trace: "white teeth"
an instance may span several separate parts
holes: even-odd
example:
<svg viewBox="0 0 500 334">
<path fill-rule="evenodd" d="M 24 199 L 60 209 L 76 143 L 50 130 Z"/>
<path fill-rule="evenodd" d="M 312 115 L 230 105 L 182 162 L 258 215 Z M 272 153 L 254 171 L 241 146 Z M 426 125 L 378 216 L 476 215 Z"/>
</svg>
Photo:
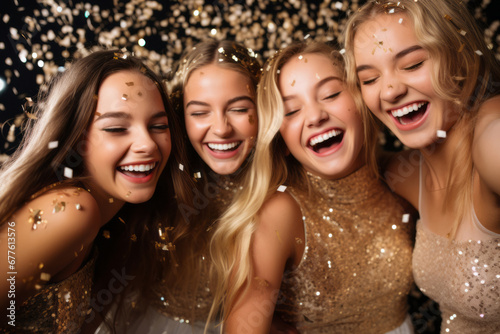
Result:
<svg viewBox="0 0 500 334">
<path fill-rule="evenodd" d="M 232 142 L 234 143 L 220 144 L 212 143 L 208 143 L 209 148 L 213 150 L 223 151 L 232 149 L 238 145 L 239 145 L 239 142 Z"/>
<path fill-rule="evenodd" d="M 120 166 L 120 169 L 126 171 L 142 172 L 146 172 L 151 170 L 155 167 L 156 163 L 157 162 L 149 164 L 132 165 Z"/>
<path fill-rule="evenodd" d="M 336 136 L 342 133 L 344 131 L 338 130 L 332 130 L 326 133 L 322 134 L 321 134 L 317 136 L 310 139 L 309 144 L 311 146 L 313 146 L 324 141 Z"/>
<path fill-rule="evenodd" d="M 426 103 L 421 102 L 419 103 L 413 103 L 412 105 L 406 106 L 402 108 L 393 110 L 391 112 L 394 117 L 401 117 L 410 113 L 417 110 L 425 104 Z"/>
</svg>

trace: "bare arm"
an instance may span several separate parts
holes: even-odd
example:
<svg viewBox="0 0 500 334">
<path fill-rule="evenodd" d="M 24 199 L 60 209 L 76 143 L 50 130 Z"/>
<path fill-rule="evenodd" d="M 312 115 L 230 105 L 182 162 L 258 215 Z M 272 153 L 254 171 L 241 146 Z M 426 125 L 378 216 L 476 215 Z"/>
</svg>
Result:
<svg viewBox="0 0 500 334">
<path fill-rule="evenodd" d="M 259 215 L 259 225 L 253 236 L 251 253 L 254 272 L 254 276 L 251 282 L 249 290 L 238 298 L 228 317 L 225 327 L 225 333 L 269 333 L 283 273 L 287 264 L 299 263 L 303 250 L 303 243 L 298 247 L 297 238 L 304 239 L 304 229 L 300 209 L 294 199 L 288 193 L 279 193 L 272 197 L 262 208 Z"/>
<path fill-rule="evenodd" d="M 49 192 L 29 202 L 14 214 L 11 220 L 0 227 L 0 267 L 2 278 L 0 282 L 0 303 L 2 308 L 14 300 L 17 308 L 27 298 L 37 292 L 42 285 L 62 280 L 78 270 L 82 263 L 88 255 L 91 245 L 101 225 L 99 211 L 96 203 L 92 196 L 84 191 L 76 193 L 76 188 L 68 188 Z M 10 277 L 15 277 L 15 297 L 7 295 L 12 289 L 10 283 L 6 279 Z M 76 204 L 81 204 L 78 211 Z"/>
</svg>

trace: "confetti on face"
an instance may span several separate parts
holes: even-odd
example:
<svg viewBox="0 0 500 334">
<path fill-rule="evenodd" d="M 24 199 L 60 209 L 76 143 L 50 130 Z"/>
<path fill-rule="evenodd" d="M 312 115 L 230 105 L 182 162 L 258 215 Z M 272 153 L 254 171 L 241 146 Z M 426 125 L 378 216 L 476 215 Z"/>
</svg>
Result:
<svg viewBox="0 0 500 334">
<path fill-rule="evenodd" d="M 303 240 L 300 238 L 296 237 L 295 240 L 296 243 L 299 244 L 303 244 Z"/>
<path fill-rule="evenodd" d="M 406 213 L 404 214 L 403 214 L 402 218 L 402 222 L 404 223 L 408 223 L 410 219 L 410 214 Z"/>
<path fill-rule="evenodd" d="M 128 95 L 127 94 L 123 94 L 122 96 L 122 100 L 123 100 L 127 101 L 128 99 Z"/>
<path fill-rule="evenodd" d="M 275 230 L 276 235 L 278 239 L 279 243 L 282 243 L 282 241 L 278 230 Z"/>
<path fill-rule="evenodd" d="M 134 82 L 126 82 L 126 85 L 130 87 L 130 86 L 134 86 Z"/>
<path fill-rule="evenodd" d="M 296 81 L 294 79 L 291 84 L 292 88 L 293 87 Z"/>
<path fill-rule="evenodd" d="M 130 198 L 131 192 L 131 191 L 128 191 L 125 196 L 128 198 L 129 196 Z"/>
<path fill-rule="evenodd" d="M 400 23 L 398 24 L 402 24 L 403 20 L 403 18 L 400 18 L 398 22 Z"/>
<path fill-rule="evenodd" d="M 49 149 L 53 149 L 58 147 L 58 141 L 52 141 L 48 143 L 48 147 Z"/>
<path fill-rule="evenodd" d="M 437 130 L 437 137 L 440 138 L 444 138 L 442 139 L 446 138 L 446 135 L 447 137 L 446 131 L 442 130 Z"/>
<path fill-rule="evenodd" d="M 30 212 L 30 216 L 28 219 L 28 223 L 31 224 L 32 224 L 32 230 L 36 230 L 39 224 L 46 223 L 47 221 L 42 219 L 42 215 L 45 213 L 43 211 L 38 209 L 36 210 L 34 210 L 30 208 L 29 210 Z"/>
<path fill-rule="evenodd" d="M 254 120 L 253 115 L 248 115 L 248 118 L 249 124 L 254 124 Z"/>
<path fill-rule="evenodd" d="M 81 210 L 81 204 L 77 203 L 75 205 L 76 210 Z"/>
<path fill-rule="evenodd" d="M 300 54 L 298 57 L 299 60 L 302 60 L 303 58 L 302 54 L 301 56 Z"/>
</svg>

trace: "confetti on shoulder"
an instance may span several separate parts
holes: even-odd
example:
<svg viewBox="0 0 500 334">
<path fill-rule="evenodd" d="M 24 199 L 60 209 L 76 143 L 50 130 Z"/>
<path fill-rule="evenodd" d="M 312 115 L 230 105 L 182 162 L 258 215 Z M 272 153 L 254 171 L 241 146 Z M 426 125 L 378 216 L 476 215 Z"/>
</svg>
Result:
<svg viewBox="0 0 500 334">
<path fill-rule="evenodd" d="M 280 185 L 277 189 L 277 191 L 282 192 L 284 192 L 287 188 L 288 187 L 284 185 Z"/>
<path fill-rule="evenodd" d="M 406 213 L 404 214 L 403 214 L 402 218 L 402 222 L 404 223 L 408 223 L 410 218 L 410 214 Z"/>
</svg>

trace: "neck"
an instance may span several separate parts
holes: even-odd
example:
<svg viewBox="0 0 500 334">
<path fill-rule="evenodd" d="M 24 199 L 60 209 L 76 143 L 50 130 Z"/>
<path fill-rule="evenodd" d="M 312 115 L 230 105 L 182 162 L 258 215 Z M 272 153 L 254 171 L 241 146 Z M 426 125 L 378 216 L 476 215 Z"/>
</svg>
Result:
<svg viewBox="0 0 500 334">
<path fill-rule="evenodd" d="M 108 194 L 104 192 L 93 187 L 89 184 L 85 184 L 86 188 L 89 190 L 91 195 L 93 196 L 97 203 L 100 211 L 101 217 L 101 226 L 105 225 L 108 222 L 115 216 L 125 203 L 124 201 L 113 198 Z"/>
<path fill-rule="evenodd" d="M 427 147 L 420 149 L 420 151 L 424 160 L 423 162 L 429 171 L 428 174 L 433 185 L 437 189 L 441 189 L 447 187 L 447 184 L 450 172 L 453 162 L 456 149 L 463 137 L 466 130 L 458 123 L 447 131 L 447 135 L 446 138 L 437 140 Z"/>
</svg>

